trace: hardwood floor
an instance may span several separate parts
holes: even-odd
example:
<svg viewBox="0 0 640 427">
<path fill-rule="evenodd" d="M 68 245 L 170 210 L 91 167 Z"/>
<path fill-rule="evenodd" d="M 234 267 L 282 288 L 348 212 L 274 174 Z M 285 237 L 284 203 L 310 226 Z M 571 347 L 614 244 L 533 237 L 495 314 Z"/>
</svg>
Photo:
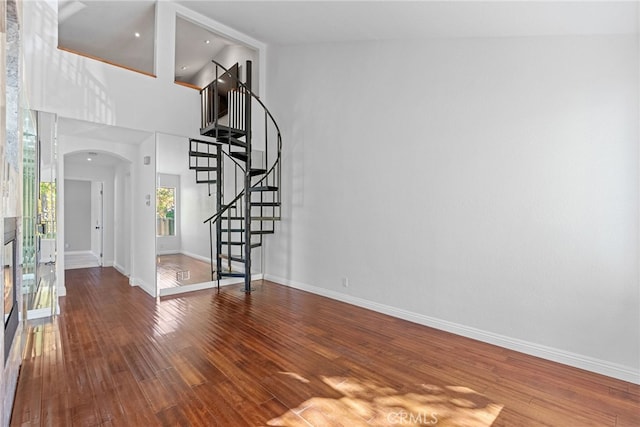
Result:
<svg viewBox="0 0 640 427">
<path fill-rule="evenodd" d="M 11 425 L 198 426 L 381 426 L 385 425 L 490 426 L 640 426 L 640 386 L 572 368 L 396 319 L 268 282 L 255 282 L 253 294 L 243 294 L 240 285 L 198 292 L 157 302 L 138 288 L 130 288 L 126 279 L 110 267 L 66 271 L 67 296 L 61 299 L 62 314 L 51 323 L 30 328 Z"/>
<path fill-rule="evenodd" d="M 211 267 L 209 263 L 181 254 L 172 254 L 168 255 L 161 255 L 157 256 L 157 284 L 160 289 L 168 288 L 211 281 Z"/>
</svg>

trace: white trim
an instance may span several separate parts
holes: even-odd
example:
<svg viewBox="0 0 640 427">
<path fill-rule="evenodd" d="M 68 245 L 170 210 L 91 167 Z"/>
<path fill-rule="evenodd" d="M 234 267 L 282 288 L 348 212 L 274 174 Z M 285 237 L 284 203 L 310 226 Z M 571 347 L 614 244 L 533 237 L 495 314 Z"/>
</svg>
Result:
<svg viewBox="0 0 640 427">
<path fill-rule="evenodd" d="M 57 292 L 57 297 L 67 296 L 66 295 L 67 293 L 65 285 L 63 284 L 58 283 Z"/>
<path fill-rule="evenodd" d="M 211 262 L 211 259 L 207 257 L 202 256 L 197 254 L 185 251 L 181 251 L 180 254 L 199 260 L 204 262 L 209 263 Z"/>
<path fill-rule="evenodd" d="M 640 385 L 640 370 L 610 362 L 510 337 L 451 322 L 360 298 L 326 289 L 266 274 L 264 279 L 280 284 L 357 306 L 430 327 L 523 353 L 578 368 L 626 381 Z"/>
<path fill-rule="evenodd" d="M 157 255 L 174 255 L 182 253 L 178 250 L 172 249 L 169 250 L 159 251 L 157 251 Z"/>
<path fill-rule="evenodd" d="M 31 320 L 36 319 L 51 317 L 53 315 L 52 310 L 51 308 L 43 308 L 39 309 L 29 310 L 27 312 L 27 320 Z"/>
<path fill-rule="evenodd" d="M 91 251 L 64 251 L 65 262 L 64 266 L 65 270 L 68 270 L 86 268 L 100 267 L 100 263 L 99 259 L 96 254 Z M 72 259 L 70 258 L 79 258 L 77 259 Z"/>
<path fill-rule="evenodd" d="M 129 280 L 129 284 L 134 287 L 139 287 L 151 296 L 155 298 L 156 296 L 154 292 L 154 287 L 151 287 L 142 280 L 136 278 L 130 277 Z"/>
<path fill-rule="evenodd" d="M 175 287 L 160 289 L 159 295 L 160 297 L 174 295 L 208 289 L 214 288 L 218 286 L 218 281 L 210 281 L 201 283 L 184 285 Z M 242 283 L 244 282 L 244 278 L 240 277 L 232 277 L 220 280 L 220 287 L 225 286 Z M 250 277 L 252 281 L 257 280 L 263 280 L 263 274 L 254 274 Z"/>
<path fill-rule="evenodd" d="M 114 262 L 112 266 L 121 274 L 126 277 L 129 277 L 129 275 L 125 273 L 125 271 L 124 267 Z"/>
<path fill-rule="evenodd" d="M 64 256 L 71 255 L 94 255 L 92 251 L 90 250 L 82 250 L 80 251 L 64 251 Z"/>
<path fill-rule="evenodd" d="M 78 269 L 91 268 L 96 268 L 100 267 L 100 265 L 96 263 L 79 263 L 77 264 L 69 265 L 65 266 L 65 271 L 68 270 Z"/>
</svg>

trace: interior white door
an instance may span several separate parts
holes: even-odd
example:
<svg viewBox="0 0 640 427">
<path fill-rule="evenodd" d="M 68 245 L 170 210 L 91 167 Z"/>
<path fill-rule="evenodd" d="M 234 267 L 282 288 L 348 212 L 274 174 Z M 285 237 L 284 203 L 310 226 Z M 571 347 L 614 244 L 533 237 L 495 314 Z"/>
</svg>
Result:
<svg viewBox="0 0 640 427">
<path fill-rule="evenodd" d="M 103 239 L 104 235 L 103 222 L 103 182 L 93 181 L 91 185 L 91 252 L 97 257 L 99 266 L 103 266 Z"/>
</svg>

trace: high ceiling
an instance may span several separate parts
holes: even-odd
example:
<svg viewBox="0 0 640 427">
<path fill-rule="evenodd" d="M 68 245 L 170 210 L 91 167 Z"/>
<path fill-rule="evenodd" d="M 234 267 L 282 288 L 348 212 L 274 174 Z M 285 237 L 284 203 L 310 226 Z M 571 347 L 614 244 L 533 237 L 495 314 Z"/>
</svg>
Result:
<svg viewBox="0 0 640 427">
<path fill-rule="evenodd" d="M 370 40 L 457 37 L 488 37 L 638 33 L 638 1 L 432 1 L 212 1 L 183 0 L 178 3 L 264 42 L 276 44 L 314 43 Z"/>
<path fill-rule="evenodd" d="M 193 79 L 198 72 L 205 65 L 221 51 L 226 46 L 230 45 L 232 42 L 209 31 L 202 27 L 184 19 L 178 18 L 176 21 L 176 49 L 175 72 L 176 80 L 190 83 L 194 83 Z"/>
<path fill-rule="evenodd" d="M 77 52 L 154 75 L 155 4 L 157 0 L 136 0 L 132 1 L 114 0 L 60 0 L 58 4 L 59 14 L 59 46 Z M 176 40 L 175 73 L 176 80 L 190 83 L 199 70 L 226 46 L 233 42 L 179 17 L 176 21 Z"/>
<path fill-rule="evenodd" d="M 453 37 L 485 37 L 607 34 L 630 34 L 638 32 L 638 1 L 352 1 L 213 1 L 177 0 L 181 5 L 264 42 L 272 44 L 293 44 L 395 39 L 415 39 Z M 155 0 L 109 0 L 59 0 L 59 44 L 64 47 L 153 74 L 153 57 Z M 180 81 L 187 81 L 225 45 L 233 42 L 218 37 L 213 33 L 183 19 L 178 19 L 176 45 L 176 75 Z"/>
<path fill-rule="evenodd" d="M 153 74 L 154 70 L 155 8 L 155 0 L 120 1 L 78 0 L 60 0 L 58 4 L 58 43 L 60 47 L 103 59 L 138 70 Z"/>
</svg>

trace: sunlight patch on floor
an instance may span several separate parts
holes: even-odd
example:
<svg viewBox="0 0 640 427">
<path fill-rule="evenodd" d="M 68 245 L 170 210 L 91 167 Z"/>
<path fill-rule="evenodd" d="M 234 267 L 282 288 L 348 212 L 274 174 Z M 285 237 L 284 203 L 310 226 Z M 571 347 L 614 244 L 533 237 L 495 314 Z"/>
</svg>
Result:
<svg viewBox="0 0 640 427">
<path fill-rule="evenodd" d="M 399 390 L 372 382 L 349 377 L 323 377 L 318 379 L 342 394 L 342 398 L 313 397 L 303 402 L 299 406 L 268 422 L 270 426 L 425 426 L 490 427 L 501 412 L 503 405 L 491 401 L 485 396 L 468 387 L 451 385 L 441 386 L 430 384 L 415 384 L 406 386 Z M 301 380 L 297 375 L 289 372 L 280 372 L 296 381 Z"/>
</svg>

